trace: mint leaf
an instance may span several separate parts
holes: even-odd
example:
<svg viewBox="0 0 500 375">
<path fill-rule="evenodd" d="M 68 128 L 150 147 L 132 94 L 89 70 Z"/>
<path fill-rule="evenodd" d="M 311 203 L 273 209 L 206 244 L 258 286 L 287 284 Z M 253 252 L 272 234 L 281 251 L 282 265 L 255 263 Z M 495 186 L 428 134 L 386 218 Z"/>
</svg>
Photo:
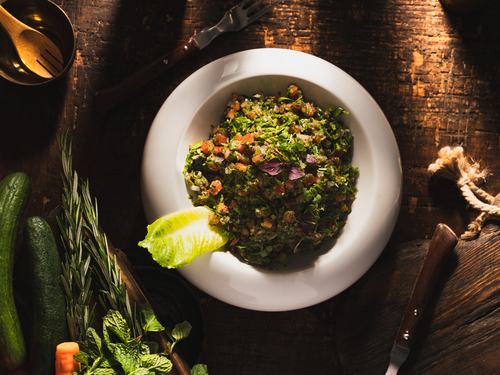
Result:
<svg viewBox="0 0 500 375">
<path fill-rule="evenodd" d="M 165 333 L 169 336 L 173 343 L 167 342 L 167 346 L 169 351 L 173 351 L 173 349 L 176 343 L 182 339 L 187 338 L 190 333 L 192 326 L 186 321 L 183 322 L 175 325 L 174 330 L 170 330 L 167 326 L 165 329 Z"/>
<path fill-rule="evenodd" d="M 191 370 L 191 375 L 208 375 L 208 369 L 206 365 L 202 364 L 196 364 Z"/>
<path fill-rule="evenodd" d="M 109 310 L 105 317 L 103 319 L 103 332 L 104 338 L 107 344 L 117 341 L 114 339 L 112 334 L 116 335 L 119 340 L 124 343 L 130 341 L 130 330 L 125 319 L 121 315 L 118 311 L 113 310 Z"/>
<path fill-rule="evenodd" d="M 89 360 L 89 358 L 87 354 L 81 351 L 80 352 L 73 355 L 73 357 L 75 361 L 85 365 L 86 366 L 88 366 Z"/>
<path fill-rule="evenodd" d="M 86 351 L 92 359 L 96 359 L 102 356 L 102 341 L 95 330 L 91 327 L 87 329 L 86 336 L 87 339 L 86 344 Z"/>
<path fill-rule="evenodd" d="M 152 308 L 149 303 L 147 303 L 142 306 L 141 311 L 141 316 L 143 320 L 143 328 L 145 332 L 157 332 L 164 331 L 165 329 L 158 320 Z"/>
<path fill-rule="evenodd" d="M 147 369 L 143 368 L 139 368 L 129 373 L 128 375 L 148 375 L 153 374 L 153 375 L 155 374 L 151 372 Z"/>
<path fill-rule="evenodd" d="M 120 373 L 112 368 L 98 368 L 94 370 L 86 374 L 91 375 L 120 375 Z"/>
<path fill-rule="evenodd" d="M 155 354 L 150 355 L 146 355 L 141 358 L 141 367 L 146 368 L 150 371 L 158 375 L 163 374 L 170 372 L 173 366 L 171 362 L 168 358 Z"/>
<path fill-rule="evenodd" d="M 142 344 L 148 347 L 149 349 L 147 354 L 153 354 L 157 353 L 159 349 L 159 345 L 157 342 L 151 341 L 142 341 Z"/>
<path fill-rule="evenodd" d="M 172 338 L 177 342 L 182 339 L 188 337 L 191 331 L 192 327 L 190 323 L 186 321 L 183 322 L 175 325 L 174 329 L 172 331 Z"/>
<path fill-rule="evenodd" d="M 115 345 L 114 354 L 113 352 L 115 358 L 121 365 L 126 374 L 127 374 L 135 370 L 136 366 L 136 359 L 132 350 L 126 345 L 122 343 L 118 343 Z"/>
</svg>

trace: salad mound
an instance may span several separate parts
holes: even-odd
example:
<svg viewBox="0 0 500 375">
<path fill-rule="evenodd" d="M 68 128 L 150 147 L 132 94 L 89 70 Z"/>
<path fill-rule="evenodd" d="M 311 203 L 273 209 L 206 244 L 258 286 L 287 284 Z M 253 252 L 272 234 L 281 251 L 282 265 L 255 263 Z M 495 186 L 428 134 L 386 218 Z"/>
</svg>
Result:
<svg viewBox="0 0 500 375">
<path fill-rule="evenodd" d="M 210 220 L 211 225 L 222 227 L 229 238 L 225 249 L 241 256 L 245 261 L 267 266 L 277 263 L 286 264 L 291 254 L 317 249 L 324 239 L 338 237 L 350 211 L 350 204 L 356 196 L 355 178 L 359 170 L 352 166 L 350 156 L 353 138 L 348 129 L 342 127 L 338 117 L 349 113 L 340 107 L 323 110 L 311 102 L 306 101 L 299 87 L 293 84 L 288 87 L 285 97 L 257 95 L 250 97 L 233 94 L 223 115 L 223 122 L 212 127 L 209 140 L 196 142 L 190 146 L 184 169 L 184 178 L 193 194 L 192 198 L 194 206 L 207 206 L 213 210 Z"/>
</svg>

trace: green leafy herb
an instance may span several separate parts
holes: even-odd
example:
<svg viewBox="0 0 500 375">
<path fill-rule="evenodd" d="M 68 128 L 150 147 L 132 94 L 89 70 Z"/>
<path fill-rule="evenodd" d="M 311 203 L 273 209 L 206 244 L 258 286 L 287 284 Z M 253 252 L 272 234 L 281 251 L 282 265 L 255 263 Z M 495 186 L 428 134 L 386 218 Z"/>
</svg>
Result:
<svg viewBox="0 0 500 375">
<path fill-rule="evenodd" d="M 216 228 L 222 228 L 228 239 L 225 249 L 242 257 L 245 261 L 271 267 L 277 264 L 286 264 L 293 253 L 317 250 L 326 239 L 339 237 L 351 210 L 351 203 L 355 200 L 357 191 L 356 182 L 358 171 L 351 163 L 353 137 L 348 128 L 343 127 L 339 116 L 348 114 L 341 106 L 324 110 L 305 98 L 298 86 L 292 84 L 287 88 L 286 97 L 257 95 L 249 97 L 233 94 L 228 103 L 221 122 L 213 126 L 208 139 L 197 143 L 190 147 L 183 172 L 194 205 L 208 207 L 215 212 L 209 223 Z M 303 227 L 309 228 L 305 234 Z"/>
<path fill-rule="evenodd" d="M 63 282 L 68 299 L 68 320 L 70 324 L 70 332 L 72 341 L 83 340 L 88 329 L 92 325 L 94 317 L 94 308 L 91 304 L 93 281 L 98 287 L 100 292 L 96 297 L 105 312 L 111 309 L 119 311 L 125 319 L 134 337 L 142 334 L 143 330 L 136 313 L 136 309 L 130 302 L 126 284 L 122 281 L 121 270 L 117 267 L 116 258 L 110 257 L 107 238 L 99 228 L 97 200 L 92 200 L 88 181 L 79 178 L 77 172 L 72 169 L 71 143 L 67 142 L 67 132 L 62 137 L 58 139 L 63 170 L 62 177 L 64 191 L 62 202 L 63 213 L 57 219 L 66 256 L 63 266 Z"/>
<path fill-rule="evenodd" d="M 166 357 L 166 353 L 156 353 L 157 345 L 143 340 L 130 337 L 130 328 L 125 320 L 118 311 L 110 310 L 103 319 L 103 339 L 98 336 L 93 328 L 89 328 L 86 334 L 87 340 L 80 343 L 81 351 L 74 357 L 77 362 L 81 363 L 83 370 L 77 374 L 86 374 L 90 375 L 103 374 L 123 374 L 127 375 L 148 374 L 166 374 L 172 370 L 172 362 Z M 185 332 L 185 322 L 178 325 L 182 328 L 173 328 Z M 151 309 L 148 306 L 146 310 Z"/>
<path fill-rule="evenodd" d="M 187 321 L 186 321 L 176 325 L 173 330 L 166 329 L 165 331 L 172 341 L 171 346 L 170 344 L 169 350 L 172 351 L 176 343 L 185 338 L 190 334 L 192 327 Z"/>
<path fill-rule="evenodd" d="M 206 365 L 202 364 L 198 364 L 194 366 L 191 371 L 191 375 L 208 375 L 208 370 Z"/>
<path fill-rule="evenodd" d="M 143 320 L 143 328 L 145 332 L 159 332 L 165 330 L 165 329 L 158 320 L 153 310 L 149 304 L 146 304 L 142 307 L 141 312 L 141 316 Z"/>
<path fill-rule="evenodd" d="M 67 311 L 71 340 L 80 342 L 81 352 L 74 356 L 75 360 L 82 364 L 82 371 L 77 374 L 107 375 L 112 374 L 151 375 L 168 373 L 172 368 L 172 362 L 167 358 L 168 352 L 158 353 L 159 343 L 146 340 L 148 332 L 157 332 L 166 331 L 173 342 L 167 344 L 170 353 L 178 341 L 188 336 L 191 326 L 187 321 L 176 325 L 172 331 L 165 329 L 158 320 L 149 304 L 143 304 L 140 314 L 136 314 L 136 308 L 130 301 L 126 286 L 121 277 L 121 272 L 116 263 L 116 259 L 110 256 L 106 235 L 99 229 L 97 202 L 92 200 L 88 182 L 80 179 L 72 167 L 71 143 L 67 142 L 67 132 L 58 139 L 63 170 L 62 176 L 63 186 L 62 208 L 64 213 L 57 218 L 65 253 L 65 258 L 62 264 L 62 278 L 67 297 Z M 93 295 L 92 286 L 99 289 L 97 299 L 106 313 L 103 319 L 102 339 L 93 327 L 95 303 L 91 302 Z"/>
</svg>

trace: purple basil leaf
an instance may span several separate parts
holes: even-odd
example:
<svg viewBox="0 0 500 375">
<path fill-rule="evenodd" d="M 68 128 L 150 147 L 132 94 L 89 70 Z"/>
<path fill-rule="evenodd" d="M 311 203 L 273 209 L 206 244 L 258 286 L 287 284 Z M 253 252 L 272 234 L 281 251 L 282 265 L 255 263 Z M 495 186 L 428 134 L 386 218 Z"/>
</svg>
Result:
<svg viewBox="0 0 500 375">
<path fill-rule="evenodd" d="M 309 163 L 317 163 L 316 157 L 315 159 L 313 156 L 312 156 L 308 154 L 307 154 L 306 158 L 306 162 Z"/>
<path fill-rule="evenodd" d="M 304 176 L 305 174 L 299 167 L 295 166 L 291 166 L 289 169 L 288 174 L 288 178 L 291 180 L 295 180 L 300 178 Z"/>
<path fill-rule="evenodd" d="M 262 170 L 268 173 L 273 176 L 279 174 L 284 168 L 284 164 L 278 159 L 276 158 L 266 162 L 262 165 Z"/>
<path fill-rule="evenodd" d="M 224 156 L 216 156 L 215 158 L 215 162 L 218 162 L 219 163 L 225 160 Z"/>
</svg>

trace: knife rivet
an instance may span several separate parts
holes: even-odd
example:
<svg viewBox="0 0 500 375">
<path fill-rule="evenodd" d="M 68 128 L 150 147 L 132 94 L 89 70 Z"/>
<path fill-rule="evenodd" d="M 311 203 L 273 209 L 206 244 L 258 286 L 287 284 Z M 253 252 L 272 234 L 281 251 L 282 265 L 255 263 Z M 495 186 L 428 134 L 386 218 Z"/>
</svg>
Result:
<svg viewBox="0 0 500 375">
<path fill-rule="evenodd" d="M 168 59 L 164 59 L 163 62 L 166 66 L 169 62 L 169 60 Z"/>
<path fill-rule="evenodd" d="M 183 48 L 183 49 L 186 53 L 188 51 L 188 47 L 186 44 Z"/>
<path fill-rule="evenodd" d="M 418 316 L 419 312 L 416 308 L 413 313 L 414 316 Z"/>
<path fill-rule="evenodd" d="M 403 338 L 406 340 L 409 340 L 410 336 L 409 332 L 407 331 L 403 334 Z"/>
</svg>

